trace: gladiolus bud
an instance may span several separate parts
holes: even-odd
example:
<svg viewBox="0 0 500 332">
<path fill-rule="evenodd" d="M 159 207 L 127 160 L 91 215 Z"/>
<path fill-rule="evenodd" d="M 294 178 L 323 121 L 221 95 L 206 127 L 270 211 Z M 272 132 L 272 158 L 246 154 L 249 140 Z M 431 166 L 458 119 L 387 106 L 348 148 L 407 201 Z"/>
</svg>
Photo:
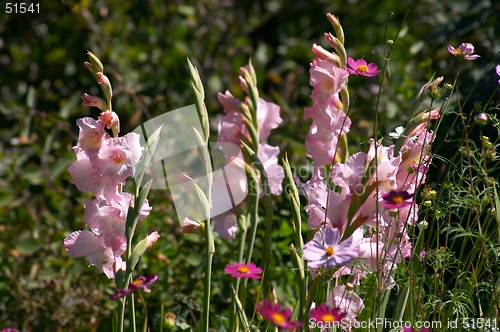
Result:
<svg viewBox="0 0 500 332">
<path fill-rule="evenodd" d="M 481 113 L 477 115 L 475 121 L 478 125 L 482 126 L 486 125 L 488 121 L 488 117 L 487 114 L 483 113 Z"/>
</svg>

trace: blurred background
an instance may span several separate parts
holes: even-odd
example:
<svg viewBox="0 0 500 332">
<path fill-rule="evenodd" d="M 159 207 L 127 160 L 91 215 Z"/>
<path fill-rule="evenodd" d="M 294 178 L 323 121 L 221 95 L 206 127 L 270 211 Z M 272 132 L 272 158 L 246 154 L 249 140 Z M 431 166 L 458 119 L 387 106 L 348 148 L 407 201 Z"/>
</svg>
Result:
<svg viewBox="0 0 500 332">
<path fill-rule="evenodd" d="M 239 69 L 251 58 L 257 73 L 261 96 L 280 105 L 283 124 L 270 136 L 270 143 L 286 151 L 294 166 L 307 164 L 304 143 L 310 122 L 303 120 L 303 109 L 310 105 L 309 64 L 313 57 L 311 47 L 314 42 L 328 49 L 322 33 L 334 31 L 324 15 L 329 12 L 339 17 L 345 33 L 345 45 L 348 56 L 383 65 L 388 40 L 399 34 L 389 61 L 390 75 L 384 79 L 382 96 L 379 102 L 379 127 L 376 134 L 386 137 L 397 126 L 406 124 L 410 102 L 422 85 L 433 76 L 445 76 L 444 83 L 453 83 L 459 62 L 448 53 L 445 46 L 471 42 L 481 58 L 462 65 L 459 85 L 462 101 L 471 94 L 463 112 L 473 114 L 475 103 L 486 103 L 499 82 L 492 66 L 500 49 L 500 2 L 492 0 L 463 0 L 459 1 L 409 0 L 282 0 L 248 1 L 224 0 L 172 1 L 82 0 L 65 14 L 35 28 L 15 32 L 6 15 L 0 13 L 0 328 L 10 326 L 29 331 L 110 331 L 110 314 L 117 305 L 109 300 L 114 284 L 94 268 L 87 268 L 85 259 L 72 259 L 62 247 L 62 241 L 70 232 L 85 228 L 83 202 L 91 196 L 78 192 L 71 182 L 67 167 L 76 159 L 71 147 L 77 143 L 78 129 L 74 120 L 85 116 L 98 117 L 98 109 L 81 106 L 81 94 L 101 95 L 99 87 L 83 63 L 88 49 L 99 57 L 114 89 L 113 105 L 121 120 L 121 134 L 125 134 L 152 117 L 194 103 L 186 62 L 186 56 L 197 66 L 205 86 L 207 105 L 216 131 L 217 117 L 223 111 L 216 94 L 229 89 L 237 98 L 244 95 L 238 84 Z M 202 241 L 195 236 L 182 236 L 168 192 L 155 191 L 149 194 L 153 212 L 142 224 L 139 236 L 157 229 L 162 236 L 139 262 L 139 274 L 156 273 L 161 275 L 151 294 L 146 294 L 152 331 L 159 331 L 161 303 L 177 316 L 178 330 L 185 328 L 199 319 L 203 287 Z M 373 119 L 381 75 L 364 81 L 355 76 L 350 81 L 353 126 L 349 137 L 351 149 L 366 148 L 366 138 L 374 135 Z M 228 308 L 230 287 L 222 273 L 234 243 L 219 239 L 214 263 L 213 313 Z M 291 239 L 291 228 L 285 220 L 290 216 L 286 198 L 278 197 L 277 227 L 273 235 L 277 270 L 290 271 L 287 249 Z M 459 135 L 461 130 L 445 117 L 439 140 Z M 277 293 L 294 294 L 293 283 L 279 282 Z M 439 166 L 431 170 L 430 183 L 440 178 Z M 449 109 L 453 110 L 457 100 L 452 100 Z M 293 272 L 284 276 L 293 281 Z M 410 7 L 405 23 L 401 25 Z"/>
</svg>

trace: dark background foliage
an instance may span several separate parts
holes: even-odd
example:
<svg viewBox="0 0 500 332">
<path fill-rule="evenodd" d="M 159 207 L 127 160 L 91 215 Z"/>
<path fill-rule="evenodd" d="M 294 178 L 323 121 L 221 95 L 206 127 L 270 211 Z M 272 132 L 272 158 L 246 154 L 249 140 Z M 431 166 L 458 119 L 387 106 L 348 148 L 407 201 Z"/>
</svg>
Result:
<svg viewBox="0 0 500 332">
<path fill-rule="evenodd" d="M 11 326 L 36 331 L 109 331 L 109 314 L 115 305 L 108 300 L 114 285 L 94 268 L 87 268 L 85 260 L 70 258 L 62 247 L 62 240 L 72 231 L 84 228 L 82 203 L 91 196 L 78 192 L 71 183 L 67 168 L 75 159 L 71 147 L 76 143 L 78 131 L 74 120 L 86 116 L 98 117 L 97 110 L 80 106 L 82 92 L 99 95 L 99 87 L 83 65 L 88 49 L 100 58 L 114 89 L 114 109 L 121 118 L 122 133 L 127 133 L 146 120 L 168 111 L 193 103 L 186 62 L 187 55 L 197 66 L 205 86 L 209 112 L 214 118 L 223 110 L 217 101 L 217 93 L 227 89 L 237 96 L 243 96 L 237 80 L 239 69 L 252 58 L 263 97 L 280 105 L 283 124 L 270 138 L 297 165 L 306 164 L 304 141 L 310 124 L 303 120 L 303 108 L 310 104 L 308 74 L 312 43 L 328 46 L 323 40 L 323 32 L 334 32 L 325 16 L 328 11 L 339 17 L 344 29 L 348 56 L 382 64 L 387 42 L 399 33 L 389 63 L 391 76 L 385 78 L 379 106 L 380 133 L 384 135 L 407 122 L 411 98 L 432 75 L 446 77 L 444 82 L 453 83 L 458 63 L 446 50 L 447 44 L 473 43 L 481 59 L 463 65 L 459 85 L 464 97 L 471 93 L 463 112 L 472 112 L 474 103 L 485 103 L 499 79 L 490 67 L 500 49 L 500 3 L 494 0 L 454 1 L 423 0 L 412 3 L 407 0 L 365 1 L 285 0 L 252 1 L 218 0 L 188 1 L 104 1 L 82 0 L 68 13 L 40 26 L 16 32 L 9 29 L 8 16 L 0 15 L 0 328 Z M 152 324 L 158 327 L 161 303 L 188 325 L 198 319 L 202 290 L 202 242 L 194 236 L 182 236 L 167 192 L 152 192 L 150 199 L 154 209 L 141 228 L 142 233 L 157 229 L 162 237 L 139 263 L 139 272 L 160 274 L 159 281 L 147 296 Z M 370 80 L 350 79 L 352 106 L 351 147 L 353 151 L 371 135 L 380 76 Z M 221 272 L 236 244 L 219 240 L 215 262 L 213 313 L 227 308 L 230 289 Z M 286 205 L 282 204 L 277 216 L 274 246 L 278 272 L 291 270 L 286 256 L 291 233 L 289 224 L 283 221 L 290 215 Z M 293 284 L 279 281 L 277 292 L 293 295 Z M 442 135 L 459 135 L 445 116 Z M 439 169 L 433 169 L 433 178 L 439 178 Z M 294 275 L 288 271 L 284 276 L 292 281 Z M 457 105 L 453 99 L 450 110 Z M 411 10 L 402 24 L 410 5 Z"/>
</svg>

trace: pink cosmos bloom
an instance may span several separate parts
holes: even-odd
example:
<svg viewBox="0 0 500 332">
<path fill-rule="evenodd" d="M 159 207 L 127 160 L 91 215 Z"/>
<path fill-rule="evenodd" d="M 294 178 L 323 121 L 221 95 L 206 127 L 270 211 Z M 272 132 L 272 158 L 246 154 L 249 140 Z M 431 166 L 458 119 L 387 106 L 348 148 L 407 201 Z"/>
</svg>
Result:
<svg viewBox="0 0 500 332">
<path fill-rule="evenodd" d="M 500 64 L 496 66 L 496 71 L 497 75 L 499 75 L 500 77 Z M 500 85 L 500 80 L 498 82 Z"/>
<path fill-rule="evenodd" d="M 317 322 L 321 321 L 323 323 L 328 323 L 339 322 L 346 317 L 345 313 L 341 312 L 340 308 L 333 308 L 325 304 L 321 304 L 320 306 L 311 309 L 309 316 Z M 329 324 L 332 326 L 334 325 Z"/>
<path fill-rule="evenodd" d="M 337 266 L 343 266 L 350 262 L 353 258 L 358 256 L 359 248 L 350 248 L 353 240 L 352 236 L 340 243 L 339 243 L 341 234 L 339 230 L 335 228 L 321 228 L 314 236 L 313 240 L 304 245 L 303 257 L 308 261 L 308 267 L 313 268 L 319 268 L 324 266 L 327 270 Z"/>
<path fill-rule="evenodd" d="M 158 279 L 158 275 L 154 274 L 150 274 L 146 277 L 140 276 L 135 280 L 130 283 L 126 289 L 115 289 L 116 295 L 112 296 L 110 300 L 117 300 L 121 298 L 126 297 L 131 295 L 138 290 L 142 290 L 144 292 L 149 293 L 150 291 L 149 286 L 153 284 Z"/>
<path fill-rule="evenodd" d="M 134 175 L 136 166 L 141 156 L 143 148 L 140 144 L 140 135 L 133 133 L 129 133 L 122 137 L 111 138 L 104 141 L 98 153 L 98 159 L 95 164 L 102 176 L 110 178 L 113 185 L 123 184 L 128 177 Z"/>
<path fill-rule="evenodd" d="M 304 325 L 302 323 L 297 321 L 291 323 L 290 319 L 292 311 L 288 308 L 281 310 L 279 303 L 270 304 L 270 300 L 264 299 L 263 304 L 256 306 L 257 311 L 261 314 L 263 318 L 269 321 L 274 325 L 279 328 L 286 330 L 294 330 L 296 327 Z"/>
<path fill-rule="evenodd" d="M 8 328 L 3 328 L 0 332 L 20 332 L 20 331 L 14 328 L 6 327 Z"/>
<path fill-rule="evenodd" d="M 111 279 L 115 277 L 115 272 L 125 267 L 120 256 L 124 251 L 125 247 L 115 251 L 104 245 L 104 240 L 93 232 L 82 230 L 76 231 L 67 236 L 64 241 L 64 247 L 70 256 L 77 258 L 82 257 L 86 257 L 90 264 L 96 266 L 100 272 L 106 274 L 107 277 Z"/>
<path fill-rule="evenodd" d="M 108 127 L 106 128 L 111 129 L 111 126 L 117 122 L 118 122 L 119 119 L 117 114 L 114 112 L 110 110 L 108 110 L 106 111 L 101 113 L 98 119 L 99 122 L 103 124 L 102 125 Z"/>
<path fill-rule="evenodd" d="M 454 47 L 450 45 L 447 47 L 448 51 L 456 57 L 460 59 L 463 59 L 471 61 L 476 59 L 480 57 L 479 55 L 473 55 L 474 51 L 474 47 L 472 44 L 468 43 L 462 43 L 458 48 L 454 48 Z"/>
<path fill-rule="evenodd" d="M 395 209 L 405 207 L 414 204 L 414 200 L 410 200 L 413 198 L 414 194 L 410 194 L 406 191 L 395 191 L 393 190 L 388 193 L 381 196 L 383 200 L 380 204 L 390 209 Z"/>
<path fill-rule="evenodd" d="M 259 279 L 262 277 L 258 274 L 262 274 L 262 269 L 258 267 L 253 263 L 249 263 L 245 264 L 237 262 L 235 262 L 234 265 L 227 264 L 224 270 L 225 273 L 229 274 L 233 277 L 238 278 L 244 278 Z"/>
<path fill-rule="evenodd" d="M 373 77 L 377 75 L 380 71 L 379 69 L 378 71 L 377 65 L 374 63 L 367 64 L 367 62 L 363 59 L 361 59 L 355 60 L 349 57 L 347 61 L 349 66 L 349 67 L 346 68 L 348 72 L 352 75 L 358 75 L 368 77 Z"/>
</svg>

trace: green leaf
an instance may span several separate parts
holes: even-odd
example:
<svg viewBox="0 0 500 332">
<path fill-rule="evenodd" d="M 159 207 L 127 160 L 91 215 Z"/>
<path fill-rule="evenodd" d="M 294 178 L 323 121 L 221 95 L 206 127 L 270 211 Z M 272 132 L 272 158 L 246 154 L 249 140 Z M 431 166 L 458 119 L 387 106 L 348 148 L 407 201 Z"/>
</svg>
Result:
<svg viewBox="0 0 500 332">
<path fill-rule="evenodd" d="M 23 255 L 27 255 L 27 256 L 31 255 L 35 253 L 41 249 L 41 246 L 36 240 L 32 239 L 25 239 L 27 240 L 23 240 L 16 245 L 15 249 L 20 253 Z"/>
<path fill-rule="evenodd" d="M 127 268 L 129 271 L 133 271 L 141 256 L 143 255 L 147 248 L 148 239 L 147 236 L 144 239 L 139 242 L 133 250 L 130 256 L 127 261 Z"/>
</svg>

